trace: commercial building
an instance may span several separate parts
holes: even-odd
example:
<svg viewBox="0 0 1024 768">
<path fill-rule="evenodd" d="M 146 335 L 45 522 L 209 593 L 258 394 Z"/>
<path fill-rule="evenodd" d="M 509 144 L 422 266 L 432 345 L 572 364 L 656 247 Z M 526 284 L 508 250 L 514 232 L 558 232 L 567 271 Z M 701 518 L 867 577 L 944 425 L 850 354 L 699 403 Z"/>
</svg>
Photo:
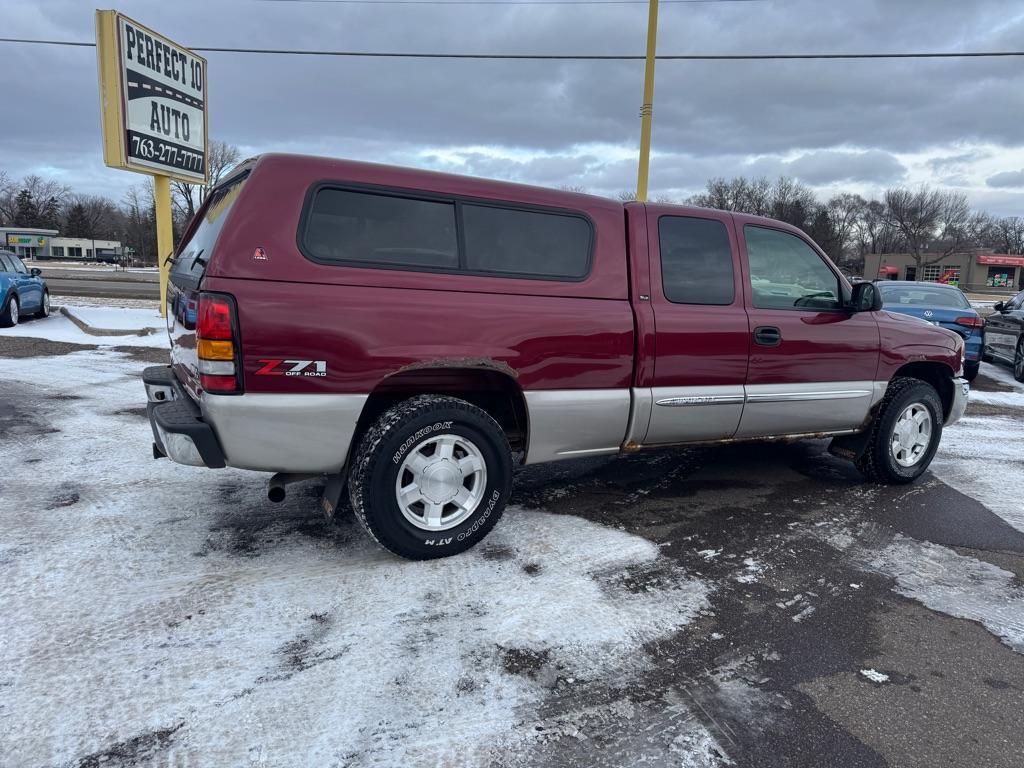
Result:
<svg viewBox="0 0 1024 768">
<path fill-rule="evenodd" d="M 54 237 L 51 241 L 51 254 L 49 258 L 73 260 L 79 259 L 87 261 L 119 261 L 122 253 L 121 241 L 116 241 L 82 238 Z"/>
<path fill-rule="evenodd" d="M 123 251 L 121 241 L 102 240 L 98 239 L 59 237 L 59 230 L 5 226 L 0 226 L 0 247 L 14 252 L 24 260 L 36 260 L 59 259 L 90 261 L 120 261 Z"/>
<path fill-rule="evenodd" d="M 916 280 L 947 283 L 957 285 L 963 290 L 976 291 L 1008 292 L 1024 289 L 1024 255 L 995 254 L 976 250 L 943 256 L 932 264 L 939 254 L 924 254 L 922 260 L 926 264 L 919 270 L 911 254 L 866 254 L 864 278 L 871 279 Z"/>
<path fill-rule="evenodd" d="M 0 226 L 0 247 L 15 253 L 24 260 L 29 260 L 41 258 L 49 258 L 51 240 L 58 234 L 58 230 L 5 226 Z"/>
</svg>

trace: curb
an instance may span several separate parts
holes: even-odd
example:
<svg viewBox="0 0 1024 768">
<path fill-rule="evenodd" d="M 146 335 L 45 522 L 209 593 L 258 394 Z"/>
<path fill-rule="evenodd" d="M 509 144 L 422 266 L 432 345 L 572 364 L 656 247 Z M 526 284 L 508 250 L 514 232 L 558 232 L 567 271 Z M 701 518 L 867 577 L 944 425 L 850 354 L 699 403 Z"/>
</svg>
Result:
<svg viewBox="0 0 1024 768">
<path fill-rule="evenodd" d="M 66 306 L 61 306 L 57 308 L 60 314 L 66 317 L 82 331 L 88 335 L 97 336 L 134 336 L 143 337 L 152 335 L 156 333 L 156 329 L 149 328 L 141 329 L 130 329 L 126 330 L 118 329 L 109 329 L 95 328 L 76 316 Z"/>
</svg>

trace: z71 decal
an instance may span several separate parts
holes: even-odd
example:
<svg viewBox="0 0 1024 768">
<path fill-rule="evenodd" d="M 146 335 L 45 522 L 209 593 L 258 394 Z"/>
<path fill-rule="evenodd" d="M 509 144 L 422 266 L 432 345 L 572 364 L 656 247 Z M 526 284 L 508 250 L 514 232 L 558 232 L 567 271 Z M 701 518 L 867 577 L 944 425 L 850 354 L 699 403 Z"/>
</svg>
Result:
<svg viewBox="0 0 1024 768">
<path fill-rule="evenodd" d="M 262 364 L 261 368 L 255 372 L 255 375 L 326 377 L 327 373 L 327 365 L 325 360 L 298 360 L 276 359 L 261 359 L 257 361 Z"/>
</svg>

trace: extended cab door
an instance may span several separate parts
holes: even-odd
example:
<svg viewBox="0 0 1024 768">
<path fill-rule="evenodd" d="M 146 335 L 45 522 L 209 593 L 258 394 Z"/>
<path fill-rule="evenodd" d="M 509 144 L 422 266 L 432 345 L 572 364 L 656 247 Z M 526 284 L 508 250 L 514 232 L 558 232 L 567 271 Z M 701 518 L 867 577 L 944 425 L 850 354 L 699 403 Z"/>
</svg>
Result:
<svg viewBox="0 0 1024 768">
<path fill-rule="evenodd" d="M 750 340 L 738 250 L 731 214 L 711 210 L 659 208 L 650 205 L 647 220 L 651 287 L 650 302 L 654 312 L 655 350 L 651 413 L 644 444 L 654 444 L 730 438 L 736 433 L 742 412 Z"/>
<path fill-rule="evenodd" d="M 751 332 L 750 362 L 746 379 L 746 403 L 737 436 L 746 437 L 840 431 L 858 428 L 865 422 L 872 404 L 884 393 L 886 382 L 875 382 L 880 343 L 877 323 L 872 312 L 851 313 L 842 307 L 847 289 L 831 262 L 800 233 L 791 229 L 775 228 L 765 221 L 736 215 L 736 229 L 744 256 L 747 309 Z"/>
</svg>

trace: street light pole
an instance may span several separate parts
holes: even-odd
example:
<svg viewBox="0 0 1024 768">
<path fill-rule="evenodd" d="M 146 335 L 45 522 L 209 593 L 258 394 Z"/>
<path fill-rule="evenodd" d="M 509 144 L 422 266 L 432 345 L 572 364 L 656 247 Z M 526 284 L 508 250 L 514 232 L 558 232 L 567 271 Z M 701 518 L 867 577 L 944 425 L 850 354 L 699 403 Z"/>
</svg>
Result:
<svg viewBox="0 0 1024 768">
<path fill-rule="evenodd" d="M 641 202 L 646 201 L 648 188 L 649 162 L 652 126 L 656 43 L 658 18 L 658 0 L 649 0 L 649 12 L 643 98 L 641 110 L 641 136 L 636 199 Z"/>
</svg>

